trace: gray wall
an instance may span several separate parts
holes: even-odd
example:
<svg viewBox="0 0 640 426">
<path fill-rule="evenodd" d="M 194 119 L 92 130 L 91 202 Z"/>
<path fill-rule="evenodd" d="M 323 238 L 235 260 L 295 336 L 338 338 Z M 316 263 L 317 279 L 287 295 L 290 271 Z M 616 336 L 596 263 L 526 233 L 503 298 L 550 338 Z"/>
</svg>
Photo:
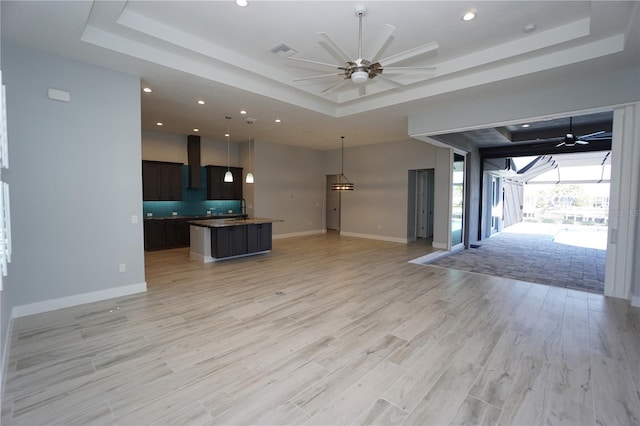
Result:
<svg viewBox="0 0 640 426">
<path fill-rule="evenodd" d="M 254 146 L 254 162 L 255 176 L 253 205 L 255 217 L 267 217 L 284 220 L 284 222 L 274 223 L 274 235 L 320 232 L 324 229 L 324 192 L 325 184 L 324 157 L 322 152 L 303 148 L 272 143 L 256 140 Z"/>
<path fill-rule="evenodd" d="M 437 156 L 445 154 L 448 158 L 448 149 L 439 148 L 413 139 L 403 141 L 349 148 L 344 149 L 344 173 L 355 186 L 355 191 L 343 193 L 342 200 L 341 233 L 359 235 L 377 238 L 402 241 L 407 241 L 408 218 L 409 170 L 435 169 L 435 179 L 434 242 L 445 242 L 448 228 L 449 179 L 451 163 Z M 340 174 L 340 150 L 328 152 L 326 174 Z"/>
<path fill-rule="evenodd" d="M 142 160 L 174 162 L 188 164 L 187 151 L 187 135 L 183 135 L 150 131 L 144 130 L 142 133 Z M 227 165 L 227 142 L 224 140 L 215 141 L 207 138 L 201 138 L 201 165 Z M 231 142 L 229 152 L 229 162 L 231 166 L 245 167 L 239 160 L 239 147 L 241 144 Z"/>
<path fill-rule="evenodd" d="M 12 308 L 73 297 L 94 292 L 102 294 L 121 291 L 125 286 L 144 287 L 144 270 L 141 191 L 140 134 L 140 88 L 138 79 L 127 75 L 14 46 L 3 45 L 3 70 L 7 91 L 10 169 L 7 175 L 11 188 L 13 254 L 4 296 L 10 298 L 4 308 Z M 51 87 L 71 92 L 71 103 L 66 103 L 47 99 L 47 91 Z M 117 266 L 122 263 L 126 264 L 126 272 L 120 273 Z M 132 224 L 132 215 L 138 216 L 138 224 Z"/>
</svg>

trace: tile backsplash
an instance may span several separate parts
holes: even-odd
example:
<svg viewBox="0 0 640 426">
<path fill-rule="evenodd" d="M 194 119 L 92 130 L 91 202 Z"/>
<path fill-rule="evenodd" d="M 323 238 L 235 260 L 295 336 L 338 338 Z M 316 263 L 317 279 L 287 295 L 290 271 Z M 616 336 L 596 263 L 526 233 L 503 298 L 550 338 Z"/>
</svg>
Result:
<svg viewBox="0 0 640 426">
<path fill-rule="evenodd" d="M 182 201 L 143 201 L 143 212 L 145 219 L 150 212 L 153 217 L 171 217 L 175 211 L 178 216 L 187 216 L 206 215 L 209 210 L 212 216 L 230 214 L 242 214 L 241 200 L 206 200 L 206 188 L 196 189 L 187 188 L 188 182 L 188 165 L 182 166 Z M 206 183 L 206 168 L 201 167 L 201 182 Z"/>
</svg>

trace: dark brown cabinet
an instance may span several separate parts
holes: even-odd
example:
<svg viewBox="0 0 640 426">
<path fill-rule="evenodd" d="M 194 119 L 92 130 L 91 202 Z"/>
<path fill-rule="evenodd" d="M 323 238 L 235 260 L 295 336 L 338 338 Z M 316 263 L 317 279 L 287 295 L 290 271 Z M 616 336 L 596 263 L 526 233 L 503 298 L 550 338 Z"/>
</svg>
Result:
<svg viewBox="0 0 640 426">
<path fill-rule="evenodd" d="M 190 243 L 189 224 L 190 219 L 149 219 L 144 221 L 144 248 L 148 251 L 182 247 L 188 247 Z"/>
<path fill-rule="evenodd" d="M 143 201 L 177 201 L 182 200 L 182 163 L 174 163 L 151 161 L 142 161 L 143 197 Z"/>
<path fill-rule="evenodd" d="M 252 224 L 217 227 L 211 228 L 211 256 L 218 259 L 263 252 L 272 250 L 272 223 L 260 223 L 258 224 Z"/>
<path fill-rule="evenodd" d="M 224 166 L 206 166 L 207 174 L 207 199 L 212 200 L 241 200 L 243 197 L 243 168 L 233 167 L 228 168 Z M 233 178 L 233 183 L 224 182 L 224 176 L 227 170 L 231 171 Z"/>
<path fill-rule="evenodd" d="M 272 249 L 272 223 L 265 223 L 263 224 L 253 224 L 247 225 L 247 249 L 249 253 L 264 251 L 268 251 Z"/>
<path fill-rule="evenodd" d="M 211 237 L 211 245 L 212 257 L 218 258 L 222 258 L 246 254 L 248 253 L 247 248 L 247 226 L 229 226 L 227 227 L 212 228 Z"/>
</svg>

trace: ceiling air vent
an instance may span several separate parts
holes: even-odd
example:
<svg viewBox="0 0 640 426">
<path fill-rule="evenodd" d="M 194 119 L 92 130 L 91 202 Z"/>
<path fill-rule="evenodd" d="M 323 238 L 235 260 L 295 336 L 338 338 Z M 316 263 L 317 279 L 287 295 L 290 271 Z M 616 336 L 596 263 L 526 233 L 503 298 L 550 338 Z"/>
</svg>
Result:
<svg viewBox="0 0 640 426">
<path fill-rule="evenodd" d="M 284 57 L 289 57 L 298 52 L 294 49 L 284 43 L 280 43 L 269 50 L 271 51 L 271 52 L 279 56 Z"/>
</svg>

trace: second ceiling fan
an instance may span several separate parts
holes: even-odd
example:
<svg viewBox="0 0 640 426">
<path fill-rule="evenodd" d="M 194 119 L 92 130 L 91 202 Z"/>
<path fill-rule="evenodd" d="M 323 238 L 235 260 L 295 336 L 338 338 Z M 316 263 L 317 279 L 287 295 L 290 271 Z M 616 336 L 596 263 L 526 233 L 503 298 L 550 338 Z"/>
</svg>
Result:
<svg viewBox="0 0 640 426">
<path fill-rule="evenodd" d="M 556 145 L 556 147 L 565 146 L 571 147 L 577 144 L 581 145 L 585 145 L 589 143 L 588 139 L 594 138 L 601 135 L 605 133 L 605 131 L 600 131 L 585 135 L 577 137 L 573 132 L 572 125 L 572 116 L 569 119 L 569 131 L 562 138 L 556 138 L 561 142 Z"/>
<path fill-rule="evenodd" d="M 324 78 L 334 76 L 342 76 L 342 79 L 322 90 L 323 93 L 334 91 L 345 86 L 350 83 L 355 84 L 358 88 L 361 96 L 366 94 L 365 83 L 374 78 L 396 88 L 404 87 L 405 85 L 385 76 L 395 74 L 420 73 L 432 74 L 436 67 L 391 67 L 389 66 L 438 49 L 438 44 L 434 41 L 395 55 L 380 59 L 380 57 L 390 42 L 395 28 L 387 23 L 374 42 L 369 46 L 366 56 L 362 53 L 362 19 L 366 14 L 366 9 L 360 6 L 354 11 L 359 21 L 359 29 L 357 58 L 353 58 L 330 37 L 328 33 L 322 32 L 318 33 L 321 45 L 334 57 L 338 60 L 344 61 L 345 65 L 338 65 L 312 60 L 290 57 L 286 59 L 322 66 L 339 70 L 339 73 L 323 74 L 294 80 L 294 82 Z"/>
</svg>

